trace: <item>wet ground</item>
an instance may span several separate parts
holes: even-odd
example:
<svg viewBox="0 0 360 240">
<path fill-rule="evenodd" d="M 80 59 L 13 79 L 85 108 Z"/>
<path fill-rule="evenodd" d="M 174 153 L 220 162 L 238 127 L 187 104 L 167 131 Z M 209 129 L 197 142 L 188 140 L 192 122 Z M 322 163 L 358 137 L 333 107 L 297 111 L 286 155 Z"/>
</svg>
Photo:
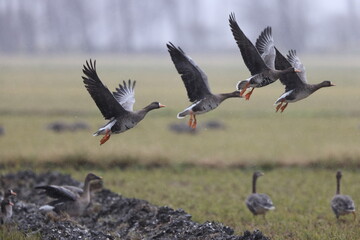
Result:
<svg viewBox="0 0 360 240">
<path fill-rule="evenodd" d="M 207 239 L 248 240 L 268 240 L 260 231 L 251 232 L 247 231 L 242 235 L 234 235 L 234 231 L 229 227 L 217 222 L 213 222 L 197 223 L 191 220 L 191 215 L 180 209 L 175 210 L 165 206 L 161 207 L 153 205 L 145 200 L 124 197 L 105 189 L 93 193 L 92 202 L 85 215 L 76 219 L 69 219 L 54 217 L 40 213 L 37 209 L 49 200 L 34 189 L 35 186 L 48 184 L 81 186 L 81 183 L 73 179 L 68 175 L 61 174 L 57 172 L 51 172 L 40 174 L 36 174 L 30 171 L 24 171 L 13 174 L 9 174 L 1 176 L 0 181 L 0 188 L 3 189 L 11 188 L 19 194 L 14 200 L 14 213 L 12 221 L 25 235 L 40 234 L 42 238 L 47 240 L 54 239 L 64 240 L 73 239 L 166 239 L 187 239 L 191 240 L 200 239 Z"/>
</svg>

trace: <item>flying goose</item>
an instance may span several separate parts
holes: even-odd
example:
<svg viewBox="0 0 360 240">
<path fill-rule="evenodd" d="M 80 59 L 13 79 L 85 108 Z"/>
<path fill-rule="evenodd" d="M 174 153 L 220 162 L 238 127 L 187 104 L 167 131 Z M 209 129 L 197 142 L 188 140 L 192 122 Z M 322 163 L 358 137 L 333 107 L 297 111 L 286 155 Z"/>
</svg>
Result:
<svg viewBox="0 0 360 240">
<path fill-rule="evenodd" d="M 289 102 L 296 102 L 305 98 L 309 96 L 319 89 L 325 87 L 336 86 L 330 81 L 324 81 L 320 83 L 316 84 L 308 84 L 306 77 L 306 73 L 305 68 L 296 54 L 296 50 L 290 50 L 287 56 L 287 60 L 276 48 L 276 54 L 275 67 L 278 69 L 286 69 L 292 66 L 295 68 L 300 69 L 300 73 L 293 73 L 282 75 L 280 78 L 281 83 L 285 86 L 285 91 L 276 101 L 274 105 L 278 104 L 276 108 L 276 113 L 280 109 L 282 113 L 287 106 Z"/>
<path fill-rule="evenodd" d="M 84 184 L 82 191 L 78 187 L 50 185 L 40 186 L 35 187 L 35 189 L 40 189 L 44 190 L 42 193 L 50 197 L 56 199 L 47 204 L 41 207 L 40 206 L 40 210 L 47 212 L 48 211 L 53 211 L 59 214 L 62 213 L 67 213 L 69 216 L 74 217 L 80 216 L 84 213 L 90 202 L 90 183 L 97 180 L 103 179 L 92 173 L 88 173 L 85 179 Z"/>
<path fill-rule="evenodd" d="M 83 65 L 83 72 L 87 77 L 82 77 L 86 88 L 106 120 L 110 121 L 93 134 L 92 136 L 105 135 L 100 141 L 100 145 L 104 144 L 109 139 L 112 134 L 117 134 L 128 130 L 136 126 L 146 115 L 149 111 L 160 108 L 166 107 L 158 102 L 152 103 L 142 109 L 137 111 L 133 111 L 133 106 L 135 102 L 135 95 L 134 90 L 136 81 L 129 80 L 127 85 L 123 80 L 123 85 L 119 84 L 119 88 L 116 88 L 116 92 L 111 93 L 107 87 L 102 83 L 96 72 L 96 59 L 93 64 L 92 60 L 86 61 L 86 65 Z"/>
<path fill-rule="evenodd" d="M 340 194 L 340 181 L 342 176 L 342 172 L 341 171 L 337 171 L 336 177 L 337 183 L 337 187 L 335 196 L 332 198 L 331 203 L 331 207 L 338 220 L 339 216 L 348 214 L 352 213 L 354 216 L 354 221 L 356 218 L 355 209 L 355 205 L 353 200 L 352 200 L 350 196 Z"/>
<path fill-rule="evenodd" d="M 268 27 L 263 30 L 256 42 L 256 48 L 246 36 L 237 24 L 234 13 L 231 13 L 229 17 L 229 24 L 234 37 L 242 55 L 245 64 L 251 73 L 251 77 L 243 81 L 239 81 L 236 87 L 240 92 L 241 97 L 245 93 L 246 89 L 252 87 L 251 91 L 245 95 L 245 99 L 248 101 L 254 89 L 266 86 L 274 82 L 282 76 L 294 72 L 299 72 L 299 70 L 290 66 L 285 69 L 278 70 L 275 67 L 275 58 L 276 56 L 274 42 L 272 35 L 271 27 Z"/>
<path fill-rule="evenodd" d="M 265 194 L 261 194 L 256 192 L 256 184 L 257 178 L 264 175 L 262 172 L 257 171 L 253 173 L 252 184 L 252 194 L 248 196 L 246 200 L 246 204 L 248 208 L 255 216 L 258 215 L 263 215 L 265 219 L 265 216 L 266 212 L 270 210 L 274 210 L 276 208 L 275 207 L 269 196 Z"/>
<path fill-rule="evenodd" d="M 216 108 L 225 100 L 229 98 L 240 98 L 239 90 L 229 93 L 213 94 L 211 93 L 206 74 L 202 71 L 190 57 L 186 55 L 184 51 L 179 47 L 175 47 L 170 41 L 167 45 L 168 51 L 175 66 L 182 79 L 186 89 L 189 100 L 193 103 L 182 112 L 178 113 L 177 118 L 181 119 L 190 114 L 190 118 L 188 124 L 192 128 L 196 128 L 197 122 L 196 115 L 205 113 L 210 111 Z"/>
</svg>

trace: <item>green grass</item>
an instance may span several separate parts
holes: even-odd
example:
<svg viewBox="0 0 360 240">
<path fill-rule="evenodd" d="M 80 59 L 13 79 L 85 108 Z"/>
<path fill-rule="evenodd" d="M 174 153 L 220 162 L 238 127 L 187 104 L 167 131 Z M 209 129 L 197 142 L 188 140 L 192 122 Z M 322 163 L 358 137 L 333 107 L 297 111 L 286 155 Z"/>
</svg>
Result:
<svg viewBox="0 0 360 240">
<path fill-rule="evenodd" d="M 338 86 L 320 90 L 307 99 L 290 105 L 283 114 L 275 113 L 273 103 L 285 91 L 279 81 L 267 87 L 255 90 L 250 101 L 232 99 L 223 103 L 218 109 L 198 117 L 199 124 L 209 120 L 220 120 L 226 125 L 226 129 L 216 131 L 204 130 L 195 136 L 174 134 L 168 130 L 168 123 L 186 123 L 187 119 L 177 120 L 176 114 L 189 105 L 184 87 L 169 57 L 170 56 L 96 56 L 99 77 L 113 91 L 120 81 L 131 78 L 137 80 L 135 110 L 155 100 L 165 104 L 166 108 L 150 112 L 144 121 L 130 131 L 114 136 L 103 146 L 99 146 L 100 137 L 92 137 L 92 133 L 105 122 L 96 106 L 83 86 L 81 68 L 87 56 L 42 58 L 12 57 L 0 58 L 1 77 L 0 82 L 0 124 L 5 127 L 6 135 L 0 137 L 0 163 L 4 172 L 29 168 L 39 170 L 56 169 L 71 173 L 81 181 L 86 171 L 91 170 L 103 175 L 107 187 L 126 196 L 146 199 L 155 204 L 185 209 L 197 221 L 213 220 L 222 222 L 232 227 L 239 233 L 257 228 L 275 239 L 356 239 L 359 235 L 358 222 L 353 223 L 350 217 L 345 217 L 345 222 L 337 223 L 329 207 L 329 202 L 334 192 L 335 169 L 344 168 L 344 193 L 351 195 L 357 203 L 360 199 L 357 173 L 360 162 L 360 112 L 358 104 L 360 100 L 360 82 L 356 78 L 360 73 L 360 56 L 301 56 L 306 67 L 309 82 L 314 83 L 324 80 L 332 80 Z M 237 81 L 247 78 L 249 74 L 244 65 L 239 54 L 219 56 L 191 56 L 208 75 L 211 88 L 214 93 L 233 91 Z M 254 219 L 244 205 L 244 200 L 250 191 L 250 178 L 254 169 L 263 169 L 267 174 L 259 180 L 259 191 L 268 193 L 278 208 L 267 215 L 268 223 L 259 218 Z M 60 120 L 66 122 L 85 121 L 92 127 L 89 131 L 56 134 L 45 130 L 47 123 Z"/>
<path fill-rule="evenodd" d="M 337 221 L 330 207 L 330 201 L 335 192 L 336 183 L 334 170 L 303 168 L 279 168 L 264 171 L 265 175 L 258 180 L 258 192 L 267 193 L 272 199 L 276 207 L 274 211 L 267 213 L 267 222 L 261 217 L 253 217 L 245 205 L 245 199 L 251 192 L 251 180 L 253 169 L 219 169 L 199 167 L 177 167 L 175 168 L 160 168 L 156 169 L 132 168 L 124 170 L 120 169 L 97 171 L 97 173 L 106 175 L 105 186 L 127 197 L 134 197 L 147 200 L 160 206 L 167 205 L 176 209 L 181 208 L 190 213 L 195 221 L 202 222 L 209 220 L 218 221 L 232 227 L 239 234 L 246 230 L 252 230 L 259 229 L 267 236 L 277 239 L 319 240 L 326 239 L 357 239 L 360 233 L 359 220 L 353 221 L 353 216 L 346 216 Z M 356 203 L 360 203 L 360 187 L 358 183 L 360 178 L 356 171 L 343 171 L 342 193 L 350 195 Z M 87 171 L 69 171 L 76 177 L 81 180 Z"/>
</svg>

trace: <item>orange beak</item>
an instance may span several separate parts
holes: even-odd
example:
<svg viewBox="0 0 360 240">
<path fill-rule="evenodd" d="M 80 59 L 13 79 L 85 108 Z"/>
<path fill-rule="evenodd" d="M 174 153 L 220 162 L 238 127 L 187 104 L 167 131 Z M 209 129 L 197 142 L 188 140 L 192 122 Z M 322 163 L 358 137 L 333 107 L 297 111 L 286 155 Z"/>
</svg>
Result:
<svg viewBox="0 0 360 240">
<path fill-rule="evenodd" d="M 332 82 L 330 86 L 337 86 L 334 84 Z"/>
<path fill-rule="evenodd" d="M 161 104 L 159 104 L 159 106 L 160 108 L 165 107 L 167 107 L 165 105 Z"/>
<path fill-rule="evenodd" d="M 301 71 L 302 70 L 294 69 L 294 72 L 300 73 Z"/>
<path fill-rule="evenodd" d="M 11 195 L 17 196 L 17 193 L 11 190 Z"/>
</svg>

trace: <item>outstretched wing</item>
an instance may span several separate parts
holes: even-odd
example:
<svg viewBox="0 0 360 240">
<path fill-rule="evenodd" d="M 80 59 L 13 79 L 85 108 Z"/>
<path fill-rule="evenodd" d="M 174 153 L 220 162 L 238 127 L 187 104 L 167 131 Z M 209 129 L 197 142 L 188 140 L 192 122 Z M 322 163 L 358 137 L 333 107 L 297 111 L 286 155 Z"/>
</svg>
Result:
<svg viewBox="0 0 360 240">
<path fill-rule="evenodd" d="M 257 74 L 268 68 L 264 62 L 256 48 L 246 36 L 240 28 L 237 23 L 235 18 L 235 14 L 231 13 L 229 17 L 229 24 L 234 37 L 242 55 L 245 64 L 249 70 L 252 76 L 253 75 Z"/>
<path fill-rule="evenodd" d="M 293 67 L 301 71 L 302 72 L 297 73 L 297 74 L 304 83 L 307 83 L 306 75 L 306 71 L 304 66 L 301 62 L 299 58 L 296 54 L 296 50 L 290 50 L 287 56 L 287 58 L 289 62 L 292 66 Z"/>
<path fill-rule="evenodd" d="M 106 119 L 111 119 L 112 117 L 120 115 L 127 111 L 120 105 L 106 86 L 102 83 L 97 74 L 96 69 L 96 59 L 93 64 L 91 60 L 90 61 L 86 61 L 86 65 L 83 65 L 83 72 L 87 77 L 82 76 L 85 86 L 91 96 L 104 117 Z"/>
<path fill-rule="evenodd" d="M 78 195 L 72 191 L 64 187 L 55 185 L 48 185 L 44 186 L 38 186 L 34 188 L 37 189 L 42 189 L 47 196 L 57 199 L 57 201 L 74 201 L 76 200 Z"/>
<path fill-rule="evenodd" d="M 275 60 L 276 54 L 274 42 L 272 35 L 272 31 L 271 27 L 267 26 L 261 33 L 258 38 L 256 42 L 256 48 L 261 55 L 262 58 L 267 66 L 272 69 L 275 69 Z"/>
<path fill-rule="evenodd" d="M 187 56 L 181 48 L 176 48 L 170 41 L 167 46 L 169 52 L 172 60 L 179 74 L 180 74 L 186 88 L 189 99 L 192 102 L 202 99 L 206 96 L 211 94 L 206 74 L 199 68 L 191 58 Z"/>
<path fill-rule="evenodd" d="M 285 91 L 287 92 L 305 84 L 303 82 L 300 78 L 296 73 L 292 72 L 293 73 L 283 74 L 281 75 L 280 80 L 283 85 L 285 85 Z M 275 67 L 275 69 L 282 70 L 292 67 L 288 60 L 279 52 L 277 48 L 275 48 L 276 52 Z"/>
<path fill-rule="evenodd" d="M 119 84 L 119 88 L 116 88 L 116 92 L 113 92 L 113 94 L 115 98 L 122 106 L 125 110 L 129 111 L 133 111 L 133 106 L 135 102 L 135 94 L 134 90 L 136 82 L 136 81 L 131 82 L 130 78 L 127 85 L 125 81 L 123 81 L 123 85 Z"/>
</svg>

